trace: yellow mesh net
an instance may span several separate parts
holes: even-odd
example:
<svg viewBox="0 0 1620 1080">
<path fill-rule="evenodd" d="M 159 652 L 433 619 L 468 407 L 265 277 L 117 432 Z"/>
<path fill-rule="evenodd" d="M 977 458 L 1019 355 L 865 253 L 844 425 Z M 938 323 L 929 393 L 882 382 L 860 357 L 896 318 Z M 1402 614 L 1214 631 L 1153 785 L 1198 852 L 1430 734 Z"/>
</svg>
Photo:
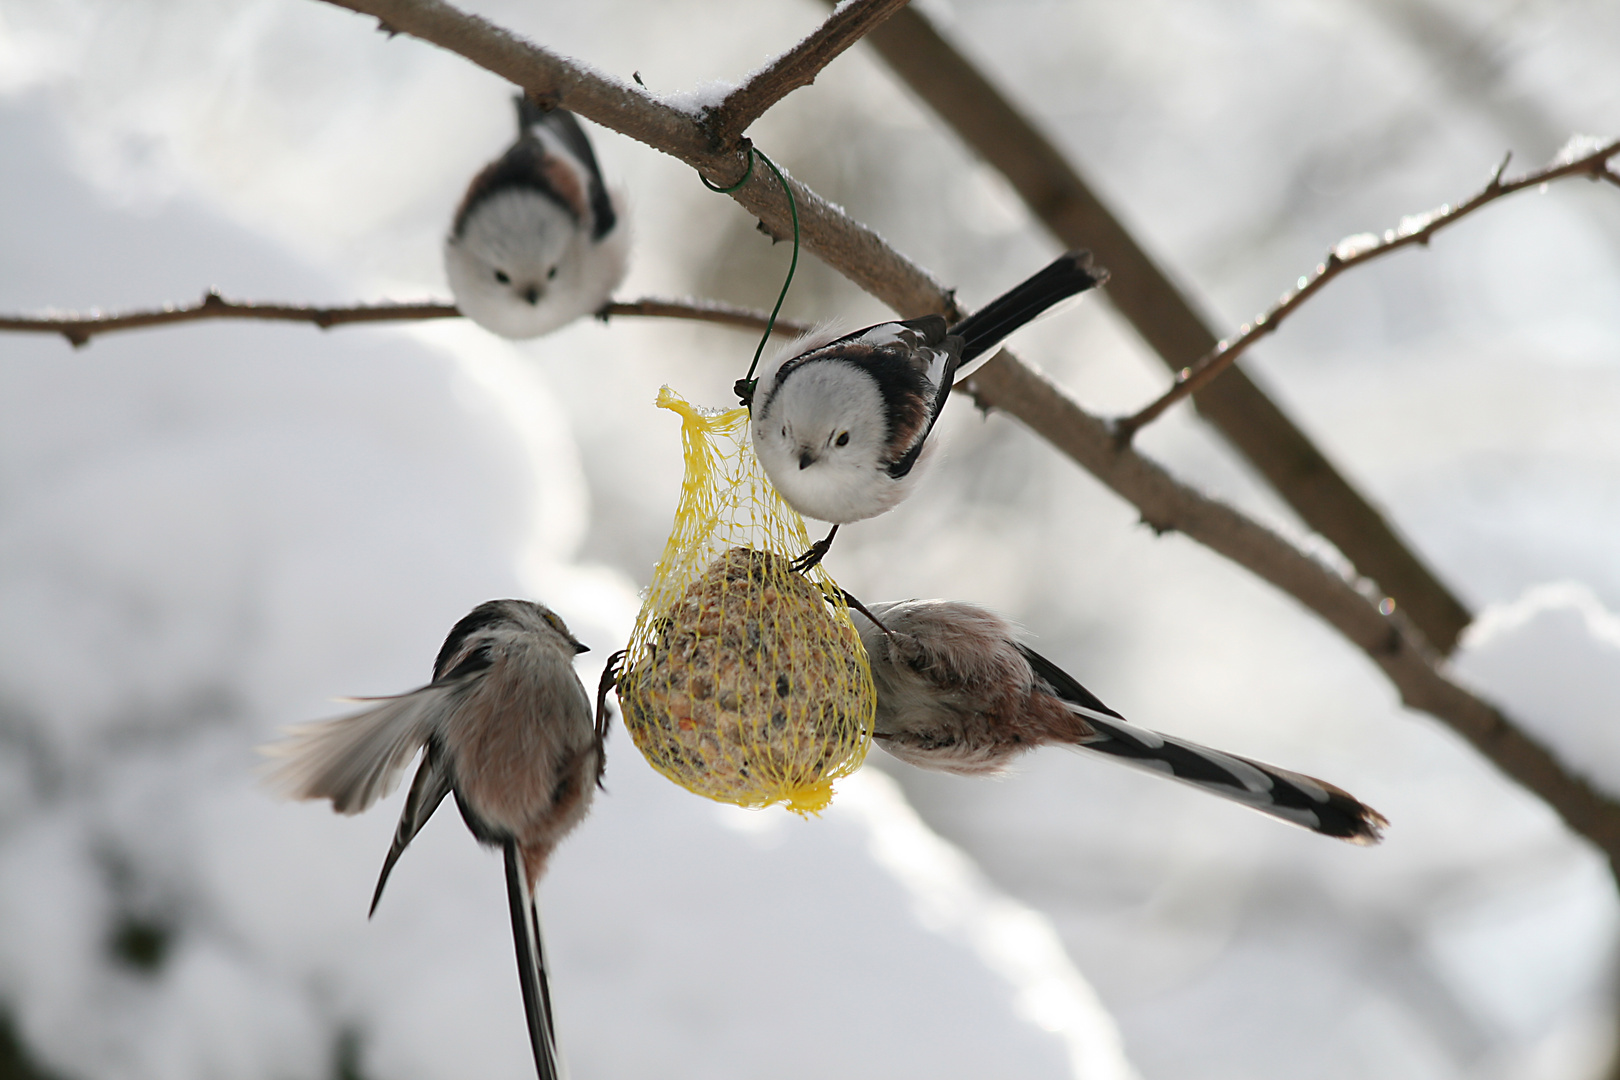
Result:
<svg viewBox="0 0 1620 1080">
<path fill-rule="evenodd" d="M 617 687 L 625 725 L 652 766 L 685 788 L 713 799 L 754 808 L 783 803 L 798 813 L 816 813 L 831 801 L 833 781 L 857 769 L 870 745 L 876 698 L 867 659 L 839 588 L 819 565 L 804 575 L 788 568 L 811 544 L 804 521 L 774 490 L 756 460 L 748 435 L 749 414 L 741 408 L 711 414 L 689 405 L 666 386 L 655 403 L 681 416 L 686 472 L 672 532 L 656 567 L 626 654 Z"/>
</svg>

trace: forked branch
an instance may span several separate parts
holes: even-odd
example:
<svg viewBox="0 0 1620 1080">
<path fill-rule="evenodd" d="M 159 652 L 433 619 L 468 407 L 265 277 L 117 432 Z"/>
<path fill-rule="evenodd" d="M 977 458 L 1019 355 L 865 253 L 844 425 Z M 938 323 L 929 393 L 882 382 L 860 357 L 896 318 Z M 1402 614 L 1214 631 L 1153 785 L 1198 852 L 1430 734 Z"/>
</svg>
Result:
<svg viewBox="0 0 1620 1080">
<path fill-rule="evenodd" d="M 717 150 L 730 149 L 747 128 L 793 90 L 811 84 L 822 69 L 906 4 L 908 0 L 848 0 L 840 4 L 817 30 L 757 73 L 743 85 L 730 92 L 704 119 L 704 125 L 711 135 Z"/>
</svg>

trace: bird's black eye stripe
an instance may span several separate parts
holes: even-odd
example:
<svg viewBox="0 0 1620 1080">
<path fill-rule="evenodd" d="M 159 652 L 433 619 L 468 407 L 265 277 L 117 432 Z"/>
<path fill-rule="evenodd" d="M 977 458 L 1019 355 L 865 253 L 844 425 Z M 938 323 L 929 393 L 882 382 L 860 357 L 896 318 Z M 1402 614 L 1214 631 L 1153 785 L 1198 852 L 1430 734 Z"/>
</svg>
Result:
<svg viewBox="0 0 1620 1080">
<path fill-rule="evenodd" d="M 840 433 L 836 440 L 836 445 L 840 447 L 845 446 L 849 443 L 850 439 L 849 432 L 845 431 L 845 432 Z"/>
<path fill-rule="evenodd" d="M 554 266 L 548 272 L 547 276 L 548 280 L 554 279 L 557 275 L 558 271 L 558 267 Z"/>
<path fill-rule="evenodd" d="M 495 280 L 501 284 L 510 284 L 511 280 L 510 276 L 506 272 L 496 269 L 494 273 Z"/>
</svg>

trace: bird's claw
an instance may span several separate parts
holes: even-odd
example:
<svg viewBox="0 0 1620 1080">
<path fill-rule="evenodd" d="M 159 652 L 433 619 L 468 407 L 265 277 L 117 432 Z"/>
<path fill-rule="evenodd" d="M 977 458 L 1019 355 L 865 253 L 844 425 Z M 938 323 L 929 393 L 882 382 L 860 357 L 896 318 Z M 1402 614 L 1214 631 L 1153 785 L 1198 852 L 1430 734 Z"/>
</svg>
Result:
<svg viewBox="0 0 1620 1080">
<path fill-rule="evenodd" d="M 789 564 L 790 570 L 801 573 L 806 573 L 820 563 L 832 546 L 829 537 L 813 544 L 806 552 Z"/>
<path fill-rule="evenodd" d="M 599 681 L 596 701 L 595 724 L 595 735 L 598 753 L 596 782 L 599 788 L 603 786 L 603 777 L 605 773 L 605 740 L 611 719 L 606 702 L 608 693 L 617 686 L 621 665 L 628 650 L 621 649 L 608 657 Z"/>
</svg>

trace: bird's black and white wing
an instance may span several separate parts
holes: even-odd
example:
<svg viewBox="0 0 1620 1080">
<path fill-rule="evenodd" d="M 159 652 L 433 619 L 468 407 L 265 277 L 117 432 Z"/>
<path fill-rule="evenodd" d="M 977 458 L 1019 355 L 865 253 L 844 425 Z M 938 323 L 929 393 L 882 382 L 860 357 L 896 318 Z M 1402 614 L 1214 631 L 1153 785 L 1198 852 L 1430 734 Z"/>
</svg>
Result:
<svg viewBox="0 0 1620 1080">
<path fill-rule="evenodd" d="M 328 798 L 338 813 L 359 814 L 395 788 L 410 759 L 444 729 L 449 718 L 464 700 L 473 678 L 493 664 L 493 649 L 480 633 L 500 621 L 501 608 L 486 603 L 456 623 L 434 662 L 434 682 L 403 695 L 362 700 L 374 703 L 364 710 L 336 719 L 288 728 L 286 739 L 260 748 L 262 754 L 275 760 L 265 770 L 267 785 L 285 797 L 303 800 Z M 405 813 L 439 786 L 437 781 L 425 787 L 424 773 L 419 771 Z M 430 775 L 433 756 L 428 755 L 423 766 Z M 431 806 L 443 799 L 442 791 Z M 420 822 L 409 833 L 414 836 Z"/>
<path fill-rule="evenodd" d="M 911 473 L 951 389 L 955 372 L 961 361 L 961 341 L 948 332 L 944 318 L 935 315 L 878 324 L 844 337 L 811 355 L 821 357 L 833 352 L 864 369 L 878 385 L 886 410 L 890 445 L 899 451 L 887 467 L 890 477 L 900 479 Z"/>
<path fill-rule="evenodd" d="M 375 888 L 368 915 L 374 915 L 391 872 L 403 852 L 454 787 L 454 776 L 443 750 L 436 738 L 430 738 L 423 750 L 423 758 L 409 791 L 388 853 Z"/>
<path fill-rule="evenodd" d="M 1096 733 L 1076 745 L 1207 791 L 1316 832 L 1358 844 L 1378 843 L 1386 818 L 1336 786 L 1317 779 L 1148 730 L 1125 721 L 1060 668 L 1030 648 L 1018 646 L 1036 675 L 1066 707 L 1082 716 Z"/>
<path fill-rule="evenodd" d="M 599 241 L 615 228 L 617 216 L 591 143 L 574 114 L 562 107 L 543 111 L 525 96 L 519 95 L 517 99 L 520 129 L 524 134 L 538 129 L 554 136 L 562 148 L 576 159 L 584 169 L 588 201 L 592 218 L 591 239 Z"/>
<path fill-rule="evenodd" d="M 452 220 L 452 237 L 464 237 L 470 216 L 497 195 L 510 191 L 533 192 L 560 208 L 576 223 L 592 222 L 593 239 L 599 239 L 611 230 L 614 218 L 611 204 L 592 155 L 587 163 L 579 157 L 570 141 L 562 133 L 572 123 L 572 131 L 583 141 L 583 133 L 569 114 L 566 121 L 540 112 L 526 98 L 518 98 L 520 120 L 536 110 L 538 130 L 522 124 L 522 136 L 499 157 L 479 172 L 472 180 Z M 606 208 L 605 213 L 598 207 L 598 198 Z M 554 152 L 561 147 L 567 155 Z"/>
<path fill-rule="evenodd" d="M 395 788 L 406 765 L 440 725 L 461 691 L 460 683 L 435 683 L 403 695 L 382 699 L 365 710 L 333 720 L 289 728 L 285 740 L 260 748 L 262 753 L 275 760 L 266 770 L 266 784 L 283 795 L 295 799 L 329 799 L 337 813 L 359 814 Z"/>
</svg>

